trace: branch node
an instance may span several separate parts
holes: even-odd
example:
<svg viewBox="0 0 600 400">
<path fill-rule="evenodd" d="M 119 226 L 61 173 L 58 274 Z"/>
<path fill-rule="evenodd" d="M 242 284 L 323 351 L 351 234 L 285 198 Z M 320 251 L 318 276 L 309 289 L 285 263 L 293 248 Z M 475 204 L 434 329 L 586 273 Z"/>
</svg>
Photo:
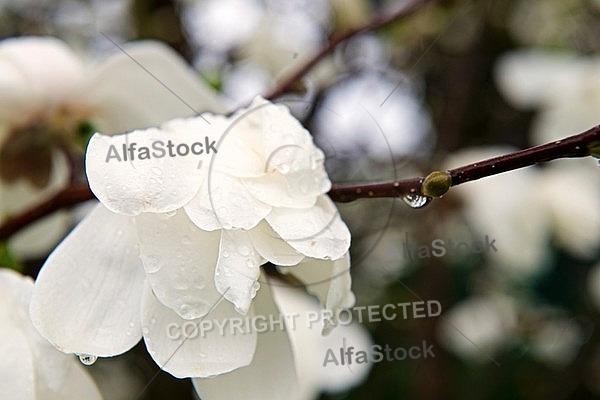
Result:
<svg viewBox="0 0 600 400">
<path fill-rule="evenodd" d="M 452 185 L 452 178 L 449 172 L 445 171 L 434 171 L 427 176 L 424 180 L 422 184 L 421 191 L 422 194 L 431 197 L 438 198 L 444 195 L 449 189 Z"/>
</svg>

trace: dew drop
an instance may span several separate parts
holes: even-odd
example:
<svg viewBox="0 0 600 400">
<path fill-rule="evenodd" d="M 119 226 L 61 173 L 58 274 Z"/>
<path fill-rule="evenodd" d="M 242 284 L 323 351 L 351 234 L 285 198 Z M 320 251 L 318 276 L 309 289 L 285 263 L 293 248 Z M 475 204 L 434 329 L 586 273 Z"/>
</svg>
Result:
<svg viewBox="0 0 600 400">
<path fill-rule="evenodd" d="M 143 335 L 148 335 L 149 333 L 149 329 L 146 327 L 145 326 L 142 330 Z"/>
<path fill-rule="evenodd" d="M 228 258 L 230 254 L 229 253 L 227 250 L 224 250 L 221 254 L 224 258 Z"/>
<path fill-rule="evenodd" d="M 298 171 L 300 168 L 299 164 L 297 160 L 293 160 L 291 164 L 291 170 L 294 172 Z"/>
<path fill-rule="evenodd" d="M 152 167 L 151 170 L 154 174 L 161 176 L 163 172 L 160 168 L 156 167 Z"/>
<path fill-rule="evenodd" d="M 286 174 L 290 171 L 290 167 L 287 163 L 283 163 L 278 166 L 278 169 L 281 173 Z"/>
<path fill-rule="evenodd" d="M 184 235 L 186 236 L 183 236 L 181 240 L 182 244 L 187 245 L 191 244 L 191 239 L 188 235 Z"/>
<path fill-rule="evenodd" d="M 252 259 L 248 259 L 246 262 L 247 267 L 251 269 L 256 267 L 257 265 L 256 261 Z"/>
<path fill-rule="evenodd" d="M 206 280 L 201 276 L 196 276 L 195 279 L 194 287 L 197 289 L 204 289 L 206 286 Z"/>
<path fill-rule="evenodd" d="M 155 256 L 148 256 L 144 263 L 144 266 L 145 272 L 151 274 L 156 273 L 161 269 L 161 265 L 158 258 Z"/>
<path fill-rule="evenodd" d="M 249 255 L 250 255 L 251 251 L 250 247 L 246 245 L 243 245 L 238 248 L 238 250 L 239 254 L 245 257 Z"/>
<path fill-rule="evenodd" d="M 87 366 L 91 366 L 92 365 L 96 362 L 97 358 L 97 356 L 86 354 L 77 354 L 77 356 L 81 363 Z"/>
<path fill-rule="evenodd" d="M 424 196 L 416 194 L 407 194 L 402 197 L 402 198 L 406 204 L 413 208 L 421 208 L 425 206 L 431 202 L 432 198 L 427 196 Z"/>
<path fill-rule="evenodd" d="M 108 191 L 110 191 L 112 189 L 112 185 L 110 184 L 106 184 L 105 186 L 105 190 Z"/>
<path fill-rule="evenodd" d="M 305 181 L 304 180 L 300 182 L 299 189 L 302 194 L 306 195 L 309 191 L 309 184 Z"/>
</svg>

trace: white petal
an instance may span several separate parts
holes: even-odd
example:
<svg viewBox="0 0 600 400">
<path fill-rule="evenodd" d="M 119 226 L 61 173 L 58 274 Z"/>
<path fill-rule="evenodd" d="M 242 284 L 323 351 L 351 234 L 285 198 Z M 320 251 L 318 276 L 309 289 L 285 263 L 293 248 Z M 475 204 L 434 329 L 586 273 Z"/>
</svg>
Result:
<svg viewBox="0 0 600 400">
<path fill-rule="evenodd" d="M 304 257 L 282 239 L 279 237 L 267 222 L 262 221 L 253 229 L 248 231 L 254 247 L 263 258 L 276 265 L 286 266 L 298 264 Z"/>
<path fill-rule="evenodd" d="M 30 309 L 32 321 L 41 334 L 63 352 L 90 354 L 100 356 L 111 356 L 122 353 L 135 345 L 141 337 L 139 314 L 144 274 L 138 250 L 135 226 L 132 218 L 113 214 L 100 205 L 83 220 L 49 256 L 36 281 Z"/>
<path fill-rule="evenodd" d="M 160 303 L 148 285 L 145 286 L 142 314 L 142 320 L 145 343 L 151 356 L 162 369 L 179 378 L 190 377 L 206 377 L 225 373 L 247 365 L 252 361 L 256 347 L 256 333 L 252 332 L 243 333 L 234 330 L 232 335 L 229 326 L 233 318 L 240 318 L 231 304 L 222 298 L 206 317 L 192 320 L 185 320 L 181 318 L 174 312 Z"/>
<path fill-rule="evenodd" d="M 27 305 L 29 301 L 31 290 L 31 279 L 22 277 L 12 270 L 0 269 L 0 338 L 0 361 L 0 393 L 7 398 L 21 400 L 34 400 L 34 362 L 27 336 L 25 326 L 28 322 Z"/>
<path fill-rule="evenodd" d="M 213 170 L 198 193 L 185 208 L 192 221 L 199 227 L 206 230 L 222 229 L 251 229 L 270 213 L 273 208 L 254 198 L 242 183 L 237 179 Z"/>
<path fill-rule="evenodd" d="M 35 398 L 40 399 L 54 400 L 83 398 L 96 400 L 101 398 L 95 384 L 76 359 L 57 350 L 36 331 L 29 318 L 29 305 L 33 288 L 33 281 L 28 277 L 24 277 L 12 271 L 4 269 L 0 271 L 0 307 L 4 307 L 0 314 L 0 321 L 5 311 L 10 318 L 9 322 L 19 335 L 19 342 L 11 341 L 10 332 L 3 331 L 9 327 L 4 323 L 0 322 L 0 329 L 2 333 L 3 342 L 7 341 L 11 348 L 13 355 L 22 358 L 13 364 L 6 364 L 6 357 L 2 357 L 3 361 L 0 365 L 9 365 L 14 373 L 18 373 L 19 377 L 9 375 L 11 386 L 18 385 L 23 392 L 35 390 Z M 25 362 L 32 362 L 34 382 L 30 382 L 29 386 L 17 383 L 21 379 L 27 378 L 29 373 L 21 368 L 14 367 Z M 27 342 L 27 354 L 22 353 L 23 340 Z M 0 393 L 7 394 L 4 385 L 0 382 Z M 3 372 L 0 376 L 7 376 Z"/>
<path fill-rule="evenodd" d="M 258 334 L 258 342 L 252 363 L 245 368 L 241 368 L 229 373 L 206 379 L 192 379 L 193 383 L 201 398 L 215 400 L 243 399 L 250 400 L 293 400 L 307 398 L 299 396 L 299 387 L 294 365 L 292 349 L 286 332 L 274 325 L 276 329 L 263 332 Z M 255 308 L 257 315 L 278 317 L 279 312 L 272 300 L 269 285 L 263 285 L 255 300 Z"/>
<path fill-rule="evenodd" d="M 0 346 L 0 391 L 5 399 L 26 400 L 34 400 L 34 374 L 33 359 L 26 336 L 25 332 L 15 324 L 11 317 L 4 312 L 6 310 L 0 310 Z M 0 307 L 4 307 L 3 303 Z"/>
<path fill-rule="evenodd" d="M 175 148 L 182 143 L 191 146 L 196 142 L 204 142 L 204 136 L 192 131 L 165 131 L 153 128 L 142 131 L 135 131 L 126 135 L 108 136 L 97 134 L 93 135 L 88 145 L 86 156 L 86 171 L 91 189 L 101 202 L 112 211 L 127 215 L 136 215 L 142 212 L 170 212 L 182 207 L 194 197 L 207 173 L 200 164 L 206 155 L 169 156 L 167 147 L 169 140 L 174 145 L 172 155 L 176 152 Z M 160 150 L 154 150 L 152 146 L 160 142 L 164 144 L 156 146 L 165 153 L 163 158 L 124 160 L 123 149 L 129 144 L 138 148 L 146 147 L 150 153 L 160 155 Z M 119 159 L 108 157 L 114 155 L 116 150 L 119 154 Z"/>
<path fill-rule="evenodd" d="M 305 208 L 312 207 L 315 203 L 318 196 L 328 191 L 331 187 L 331 183 L 323 170 L 318 169 L 310 172 L 302 171 L 284 175 L 274 172 L 258 178 L 244 178 L 243 182 L 248 191 L 255 197 L 261 201 L 275 207 Z"/>
<path fill-rule="evenodd" d="M 373 363 L 334 366 L 331 362 L 324 365 L 324 360 L 328 350 L 341 348 L 345 345 L 354 347 L 354 352 L 363 351 L 370 353 L 372 342 L 365 327 L 356 322 L 351 322 L 345 317 L 344 324 L 333 330 L 331 334 L 326 336 L 322 335 L 318 325 L 308 318 L 311 313 L 319 313 L 319 305 L 313 298 L 297 288 L 286 286 L 279 281 L 269 279 L 274 284 L 270 286 L 276 305 L 284 315 L 291 315 L 297 314 L 292 325 L 291 317 L 285 319 L 286 327 L 295 354 L 300 356 L 295 357 L 296 368 L 303 388 L 314 386 L 313 390 L 324 389 L 331 392 L 337 392 L 346 390 L 361 383 L 367 376 Z"/>
<path fill-rule="evenodd" d="M 264 261 L 255 250 L 250 237 L 247 232 L 241 231 L 222 231 L 219 253 L 219 257 L 215 274 L 215 284 L 219 293 L 224 293 L 224 297 L 233 303 L 238 311 L 243 314 L 246 314 L 257 291 L 260 286 L 257 281 L 260 271 L 260 266 Z"/>
<path fill-rule="evenodd" d="M 170 217 L 148 213 L 142 214 L 136 217 L 141 257 L 146 273 L 146 277 L 158 299 L 166 306 L 172 309 L 184 319 L 191 319 L 203 317 L 220 296 L 213 283 L 213 277 L 219 251 L 220 231 L 208 232 L 200 230 L 193 224 L 182 210 L 178 210 L 174 216 Z"/>
<path fill-rule="evenodd" d="M 37 339 L 32 347 L 33 356 L 35 360 L 36 394 L 36 398 L 47 400 L 80 399 L 100 400 L 102 397 L 95 383 L 82 364 L 78 361 L 76 357 L 62 353 L 57 350 L 47 341 L 35 332 Z M 31 330 L 35 330 L 32 325 Z"/>
<path fill-rule="evenodd" d="M 344 257 L 335 261 L 306 258 L 299 264 L 295 266 L 279 269 L 285 273 L 290 273 L 304 283 L 308 292 L 316 295 L 325 309 L 333 311 L 335 315 L 339 309 L 352 307 L 355 302 L 355 297 L 351 290 L 350 259 L 349 252 Z M 328 332 L 334 326 L 324 325 L 325 332 Z"/>
<path fill-rule="evenodd" d="M 167 46 L 159 42 L 143 41 L 122 46 L 124 51 L 115 50 L 115 55 L 110 58 L 97 71 L 90 84 L 88 96 L 103 112 L 100 128 L 108 133 L 118 133 L 158 125 L 165 121 L 179 117 L 193 116 L 205 111 L 220 112 L 224 111 L 215 93 L 205 85 L 198 73 L 190 68 L 180 56 Z"/>
<path fill-rule="evenodd" d="M 324 259 L 337 259 L 341 257 L 348 251 L 350 244 L 350 233 L 333 202 L 325 195 L 320 195 L 314 207 L 307 209 L 276 208 L 266 219 L 274 230 L 291 246 L 306 256 Z"/>
</svg>

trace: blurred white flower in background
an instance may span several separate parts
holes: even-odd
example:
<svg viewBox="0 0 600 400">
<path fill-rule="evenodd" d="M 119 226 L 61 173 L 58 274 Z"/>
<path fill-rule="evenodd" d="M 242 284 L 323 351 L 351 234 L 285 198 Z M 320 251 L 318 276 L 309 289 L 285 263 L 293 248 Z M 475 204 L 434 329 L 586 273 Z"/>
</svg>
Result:
<svg viewBox="0 0 600 400">
<path fill-rule="evenodd" d="M 0 269 L 0 349 L 0 392 L 3 398 L 18 400 L 54 400 L 83 399 L 98 400 L 102 398 L 94 382 L 85 369 L 73 356 L 59 352 L 36 331 L 29 318 L 29 306 L 33 285 L 31 278 L 21 276 L 12 270 Z"/>
<path fill-rule="evenodd" d="M 471 226 L 480 234 L 497 240 L 498 251 L 489 253 L 491 261 L 506 278 L 524 279 L 534 277 L 545 269 L 550 244 L 554 243 L 577 257 L 589 259 L 595 255 L 600 245 L 600 197 L 598 193 L 598 186 L 594 185 L 594 166 L 573 164 L 577 160 L 555 160 L 553 164 L 542 169 L 531 167 L 462 185 L 454 189 L 464 203 L 463 212 Z M 465 149 L 455 153 L 446 161 L 448 169 L 515 151 L 507 147 Z"/>
<path fill-rule="evenodd" d="M 486 253 L 493 266 L 504 277 L 520 280 L 537 276 L 543 269 L 549 238 L 549 226 L 548 215 L 542 199 L 536 193 L 537 171 L 531 168 L 513 171 L 509 174 L 496 175 L 492 178 L 478 180 L 452 189 L 453 193 L 459 196 L 464 205 L 462 211 L 470 227 L 474 230 L 476 235 L 488 235 L 490 240 L 495 239 L 498 251 Z M 449 169 L 514 151 L 514 149 L 507 147 L 493 147 L 468 149 L 456 152 L 446 160 L 445 167 Z"/>
<path fill-rule="evenodd" d="M 199 0 L 182 1 L 184 25 L 193 42 L 199 49 L 197 58 L 194 62 L 201 70 L 209 73 L 222 69 L 226 63 L 222 77 L 224 101 L 233 106 L 237 107 L 247 104 L 257 95 L 264 93 L 279 79 L 303 63 L 324 41 L 329 30 L 330 8 L 328 1 L 322 0 L 308 2 L 304 0 L 281 1 Z M 330 67 L 328 62 L 324 62 L 311 72 L 311 76 L 322 76 Z"/>
<path fill-rule="evenodd" d="M 585 131 L 600 122 L 597 111 L 600 107 L 600 57 L 577 57 L 572 54 L 539 50 L 523 50 L 506 54 L 499 61 L 496 70 L 496 76 L 499 89 L 511 104 L 518 108 L 539 110 L 534 119 L 531 135 L 532 144 L 543 144 Z M 554 236 L 558 244 L 580 257 L 590 258 L 599 250 L 600 234 L 600 176 L 597 169 L 597 161 L 589 157 L 584 159 L 556 160 L 537 173 L 536 191 L 548 210 Z"/>
<path fill-rule="evenodd" d="M 493 362 L 494 355 L 515 338 L 517 323 L 516 305 L 513 300 L 506 296 L 498 294 L 473 296 L 455 305 L 449 310 L 443 314 L 446 321 L 438 321 L 438 335 L 441 345 L 458 356 L 467 360 L 482 363 Z"/>
<path fill-rule="evenodd" d="M 226 373 L 258 362 L 264 339 L 269 343 L 268 354 L 276 348 L 266 336 L 253 334 L 224 337 L 214 332 L 204 339 L 179 342 L 166 337 L 169 323 L 199 322 L 209 312 L 209 319 L 223 320 L 242 314 L 250 316 L 268 313 L 273 307 L 268 285 L 260 285 L 260 265 L 270 261 L 306 284 L 309 292 L 317 296 L 326 309 L 334 311 L 354 305 L 354 297 L 350 289 L 349 256 L 350 234 L 331 200 L 326 196 L 330 183 L 324 170 L 322 152 L 314 146 L 311 136 L 285 109 L 258 98 L 250 108 L 226 117 L 204 113 L 202 117 L 174 120 L 155 128 L 117 136 L 94 135 L 87 146 L 86 169 L 91 188 L 102 203 L 66 238 L 48 258 L 37 279 L 31 310 L 33 322 L 43 335 L 64 352 L 111 356 L 127 351 L 143 336 L 150 354 L 163 369 L 178 377 L 206 377 Z M 107 159 L 113 145 L 117 150 L 134 142 L 139 149 L 168 139 L 176 144 L 202 142 L 207 151 L 212 141 L 219 144 L 206 154 L 123 161 Z M 276 370 L 284 376 L 290 372 L 282 367 Z M 211 310 L 222 295 L 227 301 L 221 301 Z"/>
<path fill-rule="evenodd" d="M 142 42 L 125 45 L 124 49 L 129 55 L 119 51 L 98 66 L 90 68 L 63 41 L 50 37 L 22 37 L 3 40 L 0 45 L 0 218 L 27 208 L 49 196 L 68 183 L 70 171 L 63 151 L 81 154 L 83 146 L 94 128 L 98 128 L 109 134 L 155 125 L 172 118 L 195 114 L 181 99 L 199 111 L 223 111 L 216 97 L 174 51 L 157 42 Z M 18 256 L 40 256 L 59 240 L 69 221 L 64 214 L 55 214 L 14 236 L 10 243 Z M 133 61 L 129 56 L 136 60 L 181 98 L 174 96 L 159 82 Z M 37 237 L 45 240 L 37 242 Z"/>
<path fill-rule="evenodd" d="M 540 110 L 534 119 L 531 135 L 533 144 L 543 144 L 585 131 L 600 122 L 597 111 L 600 106 L 600 57 L 595 56 L 579 57 L 571 53 L 536 49 L 527 49 L 508 53 L 499 60 L 496 69 L 496 81 L 501 92 L 512 105 L 521 109 Z"/>
<path fill-rule="evenodd" d="M 315 126 L 317 134 L 317 141 L 326 139 L 339 155 L 351 155 L 356 157 L 357 153 L 381 160 L 387 160 L 394 156 L 423 156 L 429 152 L 432 126 L 430 118 L 414 90 L 407 86 L 400 86 L 394 90 L 398 83 L 387 78 L 380 73 L 367 71 L 342 81 L 329 89 L 317 109 Z M 382 106 L 382 102 L 391 95 Z"/>
<path fill-rule="evenodd" d="M 560 315 L 560 311 L 553 309 L 542 309 L 537 311 L 537 316 L 543 315 L 544 317 L 539 320 L 535 330 L 530 338 L 531 342 L 531 349 L 534 356 L 548 365 L 558 368 L 567 366 L 576 358 L 583 343 L 584 339 L 583 329 L 572 319 L 567 318 L 565 315 Z"/>
</svg>

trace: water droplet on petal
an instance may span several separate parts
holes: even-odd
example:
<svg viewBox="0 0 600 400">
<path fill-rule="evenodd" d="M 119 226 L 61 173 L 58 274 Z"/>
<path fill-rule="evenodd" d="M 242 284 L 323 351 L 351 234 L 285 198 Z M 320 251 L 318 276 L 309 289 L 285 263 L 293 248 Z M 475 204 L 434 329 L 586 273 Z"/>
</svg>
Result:
<svg viewBox="0 0 600 400">
<path fill-rule="evenodd" d="M 297 160 L 293 160 L 291 164 L 291 170 L 294 172 L 298 171 L 300 167 L 298 162 Z"/>
<path fill-rule="evenodd" d="M 152 167 L 151 170 L 154 174 L 161 176 L 163 172 L 160 168 L 156 167 Z"/>
<path fill-rule="evenodd" d="M 206 286 L 206 280 L 204 277 L 200 276 L 196 276 L 194 280 L 195 281 L 194 286 L 197 289 L 204 289 Z"/>
<path fill-rule="evenodd" d="M 421 208 L 425 206 L 430 203 L 432 199 L 431 197 L 414 194 L 410 194 L 404 195 L 402 198 L 406 204 L 413 208 Z"/>
<path fill-rule="evenodd" d="M 248 259 L 246 262 L 247 267 L 251 269 L 256 267 L 257 265 L 256 261 L 252 259 Z"/>
<path fill-rule="evenodd" d="M 228 251 L 224 250 L 221 254 L 224 258 L 228 258 L 230 254 L 229 253 Z"/>
<path fill-rule="evenodd" d="M 97 356 L 86 354 L 77 354 L 77 356 L 82 364 L 89 366 L 93 365 L 96 361 L 97 360 Z"/>
<path fill-rule="evenodd" d="M 281 173 L 286 174 L 290 171 L 290 167 L 287 163 L 283 163 L 279 165 L 278 164 L 278 169 Z"/>
<path fill-rule="evenodd" d="M 161 269 L 161 265 L 158 258 L 155 256 L 147 256 L 146 260 L 142 260 L 144 265 L 145 272 L 151 274 L 156 273 Z"/>
<path fill-rule="evenodd" d="M 243 245 L 238 248 L 239 255 L 246 256 L 250 255 L 251 251 L 250 247 L 246 245 Z"/>
<path fill-rule="evenodd" d="M 179 313 L 181 317 L 188 320 L 195 319 L 199 318 L 203 316 L 208 312 L 210 308 L 210 304 L 203 300 L 196 300 L 198 301 L 193 301 L 189 303 L 179 305 Z"/>
<path fill-rule="evenodd" d="M 191 239 L 188 235 L 184 235 L 186 236 L 183 236 L 181 240 L 182 244 L 187 245 L 191 244 Z"/>
</svg>

